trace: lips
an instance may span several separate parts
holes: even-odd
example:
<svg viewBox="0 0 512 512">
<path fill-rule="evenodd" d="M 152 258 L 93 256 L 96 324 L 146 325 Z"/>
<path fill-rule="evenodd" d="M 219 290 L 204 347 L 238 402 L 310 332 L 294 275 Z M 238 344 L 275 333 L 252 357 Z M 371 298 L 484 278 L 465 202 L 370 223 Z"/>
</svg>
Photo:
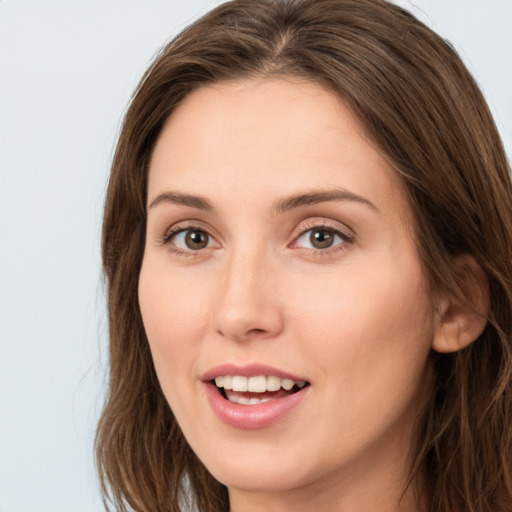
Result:
<svg viewBox="0 0 512 512">
<path fill-rule="evenodd" d="M 310 383 L 305 379 L 271 367 L 259 365 L 253 365 L 242 367 L 230 365 L 224 365 L 212 369 L 205 374 L 202 379 L 211 405 L 214 411 L 221 420 L 231 426 L 244 429 L 255 429 L 267 427 L 278 421 L 299 404 L 308 391 Z"/>
</svg>

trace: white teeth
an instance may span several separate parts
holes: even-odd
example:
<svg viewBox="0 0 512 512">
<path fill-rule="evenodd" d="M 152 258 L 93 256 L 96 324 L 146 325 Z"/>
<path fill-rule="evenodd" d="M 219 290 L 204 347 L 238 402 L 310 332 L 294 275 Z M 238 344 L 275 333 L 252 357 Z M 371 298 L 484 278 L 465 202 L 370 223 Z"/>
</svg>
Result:
<svg viewBox="0 0 512 512">
<path fill-rule="evenodd" d="M 295 385 L 300 388 L 302 388 L 306 385 L 306 381 L 294 381 L 290 379 L 282 379 L 276 376 L 270 376 L 266 377 L 261 375 L 248 378 L 244 376 L 234 376 L 227 375 L 223 376 L 217 376 L 215 379 L 216 386 L 225 390 L 232 390 L 236 392 L 249 392 L 256 393 L 275 392 L 282 388 L 287 391 L 290 391 Z"/>
<path fill-rule="evenodd" d="M 286 390 L 291 390 L 294 384 L 294 381 L 289 379 L 282 379 L 281 382 L 281 386 Z"/>
<path fill-rule="evenodd" d="M 267 381 L 266 377 L 262 376 L 257 376 L 255 377 L 250 377 L 248 380 L 248 391 L 251 392 L 263 393 L 263 392 L 267 391 Z"/>
<path fill-rule="evenodd" d="M 223 379 L 223 386 L 222 386 L 225 390 L 229 390 L 233 388 L 232 381 L 232 376 L 224 376 Z M 220 385 L 219 387 L 221 387 Z"/>
<path fill-rule="evenodd" d="M 232 387 L 233 391 L 240 392 L 244 392 L 248 391 L 248 381 L 247 377 L 241 376 L 233 376 L 232 381 Z"/>
<path fill-rule="evenodd" d="M 273 399 L 269 398 L 249 398 L 245 396 L 237 394 L 236 392 L 232 392 L 228 391 L 227 395 L 229 400 L 234 403 L 250 406 L 252 405 L 256 405 L 267 402 Z"/>
<path fill-rule="evenodd" d="M 267 391 L 277 391 L 280 389 L 281 385 L 281 379 L 278 377 L 274 376 L 270 376 L 268 377 L 267 378 L 267 383 L 266 385 Z"/>
</svg>

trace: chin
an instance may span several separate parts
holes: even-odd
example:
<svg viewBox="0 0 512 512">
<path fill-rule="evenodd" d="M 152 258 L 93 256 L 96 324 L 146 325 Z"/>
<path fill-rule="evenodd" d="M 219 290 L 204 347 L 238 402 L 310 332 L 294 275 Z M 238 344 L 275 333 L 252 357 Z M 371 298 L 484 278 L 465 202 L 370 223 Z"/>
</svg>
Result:
<svg viewBox="0 0 512 512">
<path fill-rule="evenodd" d="M 234 445 L 229 449 L 219 450 L 214 453 L 209 453 L 206 457 L 201 459 L 203 463 L 214 478 L 230 489 L 235 489 L 250 492 L 276 492 L 285 491 L 308 485 L 321 477 L 322 470 L 304 464 L 304 460 L 311 460 L 311 457 L 283 453 L 282 447 L 277 446 L 262 448 L 247 449 L 242 448 L 238 450 Z"/>
<path fill-rule="evenodd" d="M 215 478 L 229 489 L 234 489 L 247 492 L 263 492 L 267 493 L 288 491 L 303 486 L 307 483 L 307 479 L 303 479 L 301 475 L 289 472 L 279 468 L 275 471 L 253 466 L 254 467 L 234 468 L 219 468 L 217 472 L 215 469 L 212 473 Z"/>
</svg>

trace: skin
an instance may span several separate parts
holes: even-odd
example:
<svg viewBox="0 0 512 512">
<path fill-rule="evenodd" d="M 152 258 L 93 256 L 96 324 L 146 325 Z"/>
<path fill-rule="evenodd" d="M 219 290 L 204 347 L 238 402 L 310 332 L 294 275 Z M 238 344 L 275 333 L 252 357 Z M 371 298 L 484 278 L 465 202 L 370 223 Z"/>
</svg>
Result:
<svg viewBox="0 0 512 512">
<path fill-rule="evenodd" d="M 190 445 L 212 474 L 228 487 L 232 512 L 317 510 L 352 512 L 421 511 L 410 487 L 398 504 L 407 480 L 409 450 L 414 440 L 414 425 L 428 379 L 429 356 L 442 323 L 427 294 L 426 278 L 411 233 L 411 216 L 399 178 L 383 157 L 376 151 L 348 107 L 330 91 L 312 83 L 280 79 L 263 79 L 206 86 L 190 94 L 168 119 L 154 149 L 149 172 L 147 237 L 139 287 L 140 308 L 161 387 Z M 222 363 L 264 363 L 307 378 L 311 385 L 302 403 L 269 428 L 250 431 L 236 429 L 221 422 L 208 403 L 200 376 Z M 344 198 L 276 210 L 275 204 L 290 196 L 342 189 L 363 199 Z M 198 196 L 210 202 L 213 210 L 156 199 L 169 192 Z M 169 238 L 169 228 L 206 232 L 207 247 L 193 250 L 186 243 L 184 231 Z M 313 228 L 334 236 L 331 248 L 314 248 L 309 236 Z"/>
</svg>

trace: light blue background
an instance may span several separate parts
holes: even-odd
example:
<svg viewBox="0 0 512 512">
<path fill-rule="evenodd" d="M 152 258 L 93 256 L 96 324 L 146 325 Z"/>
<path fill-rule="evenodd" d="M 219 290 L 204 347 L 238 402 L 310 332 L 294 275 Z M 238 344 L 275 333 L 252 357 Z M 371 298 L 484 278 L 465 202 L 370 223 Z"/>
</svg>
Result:
<svg viewBox="0 0 512 512">
<path fill-rule="evenodd" d="M 220 2 L 204 0 L 83 0 L 0 0 L 0 431 L 0 512 L 93 512 L 102 510 L 92 456 L 93 435 L 101 406 L 106 360 L 106 326 L 100 269 L 99 244 L 102 205 L 109 166 L 121 117 L 132 91 L 156 50 L 182 27 Z M 453 42 L 482 87 L 494 113 L 510 156 L 512 145 L 512 0 L 416 0 L 399 2 Z"/>
</svg>

